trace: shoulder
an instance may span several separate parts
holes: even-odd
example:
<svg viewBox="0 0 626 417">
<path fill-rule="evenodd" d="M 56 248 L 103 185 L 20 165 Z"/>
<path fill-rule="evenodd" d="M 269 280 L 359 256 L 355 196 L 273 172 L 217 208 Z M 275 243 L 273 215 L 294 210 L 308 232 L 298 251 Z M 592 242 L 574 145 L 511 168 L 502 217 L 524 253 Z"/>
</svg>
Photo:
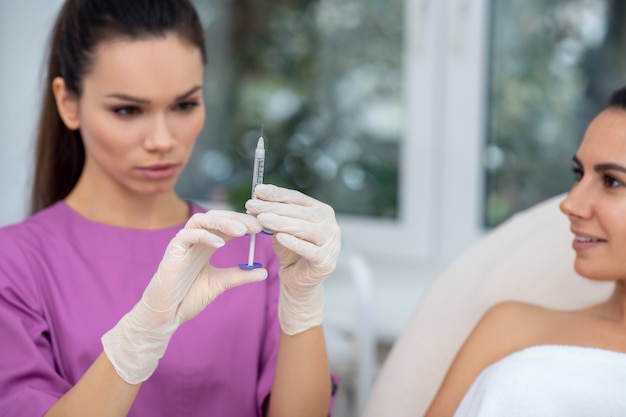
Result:
<svg viewBox="0 0 626 417">
<path fill-rule="evenodd" d="M 429 410 L 428 416 L 443 416 L 452 415 L 463 397 L 473 382 L 485 368 L 514 352 L 539 343 L 545 338 L 545 333 L 549 331 L 553 311 L 536 305 L 520 302 L 500 302 L 485 312 L 457 353 Z"/>
<path fill-rule="evenodd" d="M 546 324 L 545 317 L 550 314 L 550 310 L 531 304 L 513 301 L 507 301 L 499 303 L 488 309 L 478 322 L 461 348 L 459 355 L 464 353 L 475 358 L 480 358 L 484 367 L 515 351 L 536 343 L 537 335 Z"/>
<path fill-rule="evenodd" d="M 34 273 L 40 263 L 39 259 L 43 256 L 42 251 L 46 249 L 46 244 L 41 242 L 45 240 L 38 231 L 36 224 L 39 220 L 34 215 L 20 222 L 0 228 L 0 277 L 0 303 L 18 304 L 34 308 L 38 303 L 38 287 L 35 282 L 35 278 L 41 275 Z"/>
<path fill-rule="evenodd" d="M 32 239 L 36 237 L 40 237 L 44 234 L 48 234 L 53 233 L 67 223 L 72 214 L 62 201 L 55 204 L 27 217 L 19 222 L 1 227 L 0 230 L 0 238 L 5 239 Z"/>
<path fill-rule="evenodd" d="M 562 313 L 536 305 L 517 301 L 507 301 L 496 304 L 485 313 L 476 325 L 464 344 L 462 348 L 473 352 L 482 352 L 486 366 L 506 356 L 511 353 L 529 346 L 542 343 L 555 322 Z"/>
<path fill-rule="evenodd" d="M 63 203 L 57 203 L 28 217 L 17 223 L 5 226 L 0 228 L 0 275 L 2 279 L 9 278 L 14 278 L 24 273 L 28 273 L 41 264 L 40 260 L 44 258 L 61 245 L 67 225 L 71 223 L 71 213 Z"/>
<path fill-rule="evenodd" d="M 0 247 L 2 247 L 2 251 L 0 251 L 0 257 L 6 261 L 14 259 L 27 248 L 37 244 L 37 240 L 35 231 L 36 229 L 33 224 L 35 221 L 32 216 L 20 222 L 0 228 Z"/>
<path fill-rule="evenodd" d="M 553 310 L 550 310 L 537 305 L 515 301 L 505 301 L 494 305 L 486 311 L 477 324 L 473 333 L 482 332 L 490 333 L 494 331 L 500 332 L 517 326 L 517 333 L 521 330 L 526 330 L 527 326 L 535 324 L 547 315 L 553 314 Z"/>
<path fill-rule="evenodd" d="M 20 250 L 25 251 L 31 250 L 39 252 L 49 237 L 58 236 L 58 231 L 62 229 L 67 222 L 69 213 L 61 203 L 57 203 L 16 223 L 0 228 L 0 246 L 5 257 L 14 255 L 16 251 Z"/>
</svg>

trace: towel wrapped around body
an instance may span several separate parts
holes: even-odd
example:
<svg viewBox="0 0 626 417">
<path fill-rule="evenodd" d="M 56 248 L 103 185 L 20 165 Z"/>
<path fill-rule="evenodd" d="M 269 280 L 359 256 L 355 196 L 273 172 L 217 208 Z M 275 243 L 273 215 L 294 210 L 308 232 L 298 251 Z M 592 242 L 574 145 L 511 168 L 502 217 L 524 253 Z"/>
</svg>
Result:
<svg viewBox="0 0 626 417">
<path fill-rule="evenodd" d="M 488 367 L 480 374 L 466 394 L 455 413 L 455 417 L 518 417 L 579 417 L 615 417 L 626 416 L 626 354 L 618 352 L 596 348 L 560 345 L 537 345 L 515 352 Z"/>
</svg>

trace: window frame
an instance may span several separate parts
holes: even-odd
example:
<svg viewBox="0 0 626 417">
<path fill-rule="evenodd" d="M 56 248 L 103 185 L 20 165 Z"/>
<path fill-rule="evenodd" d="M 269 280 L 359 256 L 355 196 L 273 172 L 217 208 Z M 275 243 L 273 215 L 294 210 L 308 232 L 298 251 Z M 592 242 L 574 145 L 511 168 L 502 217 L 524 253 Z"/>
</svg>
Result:
<svg viewBox="0 0 626 417">
<path fill-rule="evenodd" d="M 399 219 L 392 221 L 363 219 L 344 215 L 338 216 L 346 246 L 369 255 L 369 259 L 382 264 L 404 260 L 410 269 L 420 264 L 442 263 L 457 255 L 486 232 L 483 223 L 484 174 L 480 155 L 485 144 L 486 119 L 487 73 L 489 21 L 488 16 L 489 2 L 485 0 L 406 0 L 405 5 L 405 135 L 401 141 Z"/>
</svg>

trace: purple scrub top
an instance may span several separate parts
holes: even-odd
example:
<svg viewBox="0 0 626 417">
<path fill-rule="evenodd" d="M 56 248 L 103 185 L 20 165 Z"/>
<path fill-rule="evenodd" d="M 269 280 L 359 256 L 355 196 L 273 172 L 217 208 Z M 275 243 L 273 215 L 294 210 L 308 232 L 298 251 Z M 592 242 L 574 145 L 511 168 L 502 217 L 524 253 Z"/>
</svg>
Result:
<svg viewBox="0 0 626 417">
<path fill-rule="evenodd" d="M 23 417 L 41 416 L 68 390 L 75 384 L 102 351 L 101 336 L 137 303 L 157 268 L 168 243 L 184 225 L 150 231 L 108 226 L 91 221 L 79 215 L 63 202 L 59 202 L 20 223 L 0 229 L 0 416 Z M 279 333 L 277 302 L 279 290 L 278 263 L 271 246 L 271 237 L 257 235 L 255 260 L 268 268 L 269 279 L 228 290 L 222 294 L 195 318 L 181 326 L 174 335 L 155 373 L 142 385 L 129 416 L 212 416 L 229 417 L 261 416 L 261 407 L 271 390 L 276 362 Z M 231 267 L 248 261 L 249 236 L 230 241 L 216 252 L 210 261 L 216 267 Z M 192 212 L 203 212 L 202 208 L 192 204 Z"/>
</svg>

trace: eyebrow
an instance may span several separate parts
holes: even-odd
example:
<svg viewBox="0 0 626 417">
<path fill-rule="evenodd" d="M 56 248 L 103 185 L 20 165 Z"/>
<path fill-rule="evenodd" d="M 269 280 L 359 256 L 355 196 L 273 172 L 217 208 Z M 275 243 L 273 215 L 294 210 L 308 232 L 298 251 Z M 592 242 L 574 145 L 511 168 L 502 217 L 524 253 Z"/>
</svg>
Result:
<svg viewBox="0 0 626 417">
<path fill-rule="evenodd" d="M 105 96 L 108 98 L 115 98 L 120 100 L 133 102 L 139 104 L 149 104 L 150 101 L 147 99 L 135 97 L 126 94 L 120 93 L 110 94 Z M 176 97 L 174 101 L 181 101 L 187 98 L 195 93 L 200 90 L 202 90 L 202 86 L 194 86 L 188 91 Z"/>
<path fill-rule="evenodd" d="M 602 172 L 610 170 L 613 170 L 621 172 L 626 173 L 626 167 L 613 163 L 603 163 L 599 164 L 595 164 L 594 169 L 596 172 Z M 576 156 L 573 157 L 573 161 L 576 165 L 580 166 L 584 166 Z"/>
</svg>

